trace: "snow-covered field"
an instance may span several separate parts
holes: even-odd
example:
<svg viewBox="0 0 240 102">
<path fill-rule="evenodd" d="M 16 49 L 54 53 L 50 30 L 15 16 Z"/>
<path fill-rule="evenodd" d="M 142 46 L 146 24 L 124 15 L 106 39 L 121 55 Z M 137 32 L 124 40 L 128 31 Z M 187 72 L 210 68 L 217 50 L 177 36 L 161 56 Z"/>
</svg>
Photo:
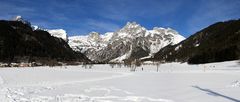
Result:
<svg viewBox="0 0 240 102">
<path fill-rule="evenodd" d="M 240 102 L 240 67 L 235 60 L 230 62 L 215 63 L 200 65 L 191 65 L 176 63 L 169 63 L 160 65 L 158 73 L 156 65 L 145 65 L 138 68 L 135 72 L 131 72 L 129 68 L 117 66 L 113 68 L 109 65 L 95 65 L 90 69 L 86 69 L 81 66 L 53 67 L 16 68 L 0 68 L 0 102 Z"/>
</svg>

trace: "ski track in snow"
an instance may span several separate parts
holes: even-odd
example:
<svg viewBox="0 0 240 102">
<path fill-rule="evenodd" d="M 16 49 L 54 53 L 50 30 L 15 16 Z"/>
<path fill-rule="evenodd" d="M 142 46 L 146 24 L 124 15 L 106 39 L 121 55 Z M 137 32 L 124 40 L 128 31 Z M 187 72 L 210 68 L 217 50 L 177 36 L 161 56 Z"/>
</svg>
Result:
<svg viewBox="0 0 240 102">
<path fill-rule="evenodd" d="M 4 81 L 1 76 L 0 74 L 0 85 L 4 83 Z"/>
<path fill-rule="evenodd" d="M 172 102 L 171 100 L 163 99 L 157 99 L 149 97 L 141 96 L 134 96 L 134 94 L 128 91 L 112 87 L 107 88 L 98 86 L 96 87 L 89 88 L 84 90 L 84 92 L 89 94 L 99 92 L 104 93 L 103 96 L 93 96 L 82 94 L 67 94 L 51 96 L 37 95 L 43 92 L 54 90 L 56 86 L 58 87 L 63 85 L 78 84 L 92 82 L 108 80 L 118 78 L 126 77 L 132 75 L 132 73 L 120 73 L 120 75 L 114 75 L 109 77 L 97 78 L 87 80 L 79 81 L 65 82 L 55 83 L 51 83 L 45 84 L 47 83 L 42 83 L 40 86 L 35 84 L 28 86 L 7 87 L 1 87 L 0 93 L 0 100 L 6 100 L 10 102 L 116 102 L 114 101 L 128 102 Z M 113 92 L 122 93 L 124 94 L 124 96 L 112 95 Z M 3 80 L 0 76 L 0 81 L 3 85 Z"/>
<path fill-rule="evenodd" d="M 114 72 L 117 74 L 121 74 L 119 75 L 115 75 L 108 77 L 97 78 L 84 80 L 78 81 L 63 82 L 59 82 L 49 83 L 40 83 L 41 85 L 46 86 L 59 86 L 68 84 L 72 84 L 85 83 L 99 81 L 109 80 L 112 79 L 126 77 L 132 75 L 132 73 L 122 73 Z M 33 86 L 39 86 L 39 84 L 32 84 L 34 85 L 30 85 Z M 105 71 L 104 73 L 106 73 Z"/>
<path fill-rule="evenodd" d="M 118 101 L 125 102 L 173 102 L 173 101 L 165 99 L 158 99 L 142 96 L 136 96 L 129 94 L 130 93 L 123 90 L 114 88 L 115 89 L 109 88 L 90 88 L 85 90 L 85 92 L 90 93 L 94 93 L 95 91 L 99 91 L 104 93 L 103 95 L 89 96 L 91 95 L 81 94 L 67 94 L 51 96 L 44 96 L 36 95 L 38 96 L 33 95 L 30 97 L 25 96 L 26 91 L 27 92 L 37 93 L 41 93 L 40 92 L 45 90 L 38 89 L 25 88 L 13 89 L 9 89 L 9 88 L 5 91 L 8 93 L 7 96 L 7 100 L 11 102 L 52 102 L 116 102 L 114 101 L 120 102 Z M 111 95 L 112 92 L 117 90 L 117 92 L 123 92 L 127 95 L 125 96 L 123 96 Z M 49 90 L 51 90 L 50 88 Z"/>
</svg>

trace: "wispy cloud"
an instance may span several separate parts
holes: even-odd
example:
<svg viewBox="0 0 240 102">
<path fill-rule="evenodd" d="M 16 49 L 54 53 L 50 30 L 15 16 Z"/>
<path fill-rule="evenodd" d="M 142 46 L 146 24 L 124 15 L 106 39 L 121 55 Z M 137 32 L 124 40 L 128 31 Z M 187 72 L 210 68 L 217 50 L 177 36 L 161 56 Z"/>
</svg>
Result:
<svg viewBox="0 0 240 102">
<path fill-rule="evenodd" d="M 88 20 L 87 21 L 87 26 L 91 28 L 92 30 L 97 31 L 103 32 L 104 31 L 115 31 L 121 28 L 120 27 L 120 26 L 114 23 L 110 22 L 103 21 L 99 21 L 91 19 L 90 19 Z"/>
<path fill-rule="evenodd" d="M 18 5 L 2 1 L 1 0 L 0 13 L 1 11 L 0 19 L 10 19 L 14 17 L 13 15 L 16 15 L 14 16 L 22 14 L 27 15 L 31 15 L 34 11 L 35 13 L 35 10 L 31 8 L 18 6 Z"/>
</svg>

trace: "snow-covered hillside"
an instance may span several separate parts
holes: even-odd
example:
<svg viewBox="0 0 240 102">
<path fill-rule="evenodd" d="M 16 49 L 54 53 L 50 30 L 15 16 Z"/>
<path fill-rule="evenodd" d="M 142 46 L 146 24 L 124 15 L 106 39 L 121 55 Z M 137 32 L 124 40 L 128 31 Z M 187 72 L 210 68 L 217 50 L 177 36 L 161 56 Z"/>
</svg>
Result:
<svg viewBox="0 0 240 102">
<path fill-rule="evenodd" d="M 47 30 L 51 35 L 52 36 L 59 38 L 61 38 L 66 41 L 68 41 L 67 34 L 65 30 L 61 29 L 50 29 L 52 30 Z"/>
<path fill-rule="evenodd" d="M 33 25 L 31 26 L 33 30 L 40 30 L 47 31 L 51 36 L 63 39 L 63 40 L 68 41 L 67 32 L 63 29 L 45 29 L 40 27 L 36 25 Z"/>
<path fill-rule="evenodd" d="M 100 34 L 96 32 L 92 32 L 90 33 L 88 34 L 90 35 L 80 36 L 72 36 L 68 38 L 69 40 L 68 44 L 69 42 L 70 47 L 76 51 L 82 52 L 83 53 L 90 50 L 99 50 L 107 46 L 108 41 L 111 39 L 112 35 L 112 33 L 107 33 L 104 35 L 100 35 Z"/>
<path fill-rule="evenodd" d="M 49 32 L 51 35 L 52 36 L 59 38 L 61 38 L 66 41 L 68 41 L 67 34 L 65 30 L 63 29 L 45 29 L 40 27 L 36 25 L 31 25 L 30 22 L 29 22 L 23 18 L 21 17 L 23 16 L 17 16 L 15 17 L 11 20 L 23 22 L 25 24 L 29 24 L 32 28 L 34 30 L 43 30 Z"/>
<path fill-rule="evenodd" d="M 178 63 L 173 63 L 161 64 L 157 73 L 157 65 L 144 65 L 137 68 L 135 72 L 131 72 L 130 69 L 119 65 L 115 66 L 109 65 L 79 66 L 51 67 L 15 68 L 0 68 L 0 101 L 3 102 L 239 102 L 240 96 L 239 97 L 240 89 L 240 68 L 236 61 L 232 61 L 230 62 L 215 63 L 198 65 L 189 65 L 185 63 L 182 64 Z"/>
<path fill-rule="evenodd" d="M 36 25 L 31 25 L 30 22 L 29 22 L 23 18 L 21 17 L 23 16 L 17 16 L 15 17 L 11 20 L 23 22 L 25 24 L 29 24 L 32 28 L 34 30 L 41 30 L 49 32 L 51 35 L 52 36 L 59 38 L 61 38 L 66 41 L 68 41 L 67 34 L 65 30 L 63 29 L 45 29 L 40 27 Z"/>
<path fill-rule="evenodd" d="M 30 24 L 30 22 L 29 22 L 23 18 L 21 18 L 23 17 L 19 15 L 15 17 L 11 20 L 15 21 L 19 21 L 25 24 Z"/>
<path fill-rule="evenodd" d="M 115 32 L 109 32 L 105 34 L 102 35 L 96 32 L 92 32 L 88 35 L 84 36 L 77 36 L 69 37 L 69 44 L 75 51 L 79 51 L 83 53 L 92 60 L 97 61 L 121 61 L 125 59 L 138 57 L 139 58 L 149 56 L 151 56 L 157 52 L 162 48 L 169 44 L 176 44 L 185 39 L 184 37 L 179 34 L 178 33 L 178 32 L 170 28 L 160 28 L 156 27 L 152 30 L 148 30 L 135 22 L 128 22 L 123 28 Z M 141 53 L 143 54 L 139 55 L 137 55 Z"/>
</svg>

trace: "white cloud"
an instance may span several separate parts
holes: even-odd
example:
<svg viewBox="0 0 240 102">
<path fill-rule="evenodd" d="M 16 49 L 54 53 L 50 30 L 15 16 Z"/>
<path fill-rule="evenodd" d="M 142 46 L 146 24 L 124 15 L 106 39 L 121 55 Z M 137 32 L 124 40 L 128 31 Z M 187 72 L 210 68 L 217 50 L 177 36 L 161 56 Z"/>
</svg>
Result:
<svg viewBox="0 0 240 102">
<path fill-rule="evenodd" d="M 115 31 L 121 28 L 120 27 L 120 26 L 114 23 L 103 21 L 99 21 L 91 19 L 90 18 L 87 22 L 87 24 L 92 30 L 101 31 L 106 31 L 104 32 L 108 31 L 106 32 L 111 31 Z"/>
</svg>

